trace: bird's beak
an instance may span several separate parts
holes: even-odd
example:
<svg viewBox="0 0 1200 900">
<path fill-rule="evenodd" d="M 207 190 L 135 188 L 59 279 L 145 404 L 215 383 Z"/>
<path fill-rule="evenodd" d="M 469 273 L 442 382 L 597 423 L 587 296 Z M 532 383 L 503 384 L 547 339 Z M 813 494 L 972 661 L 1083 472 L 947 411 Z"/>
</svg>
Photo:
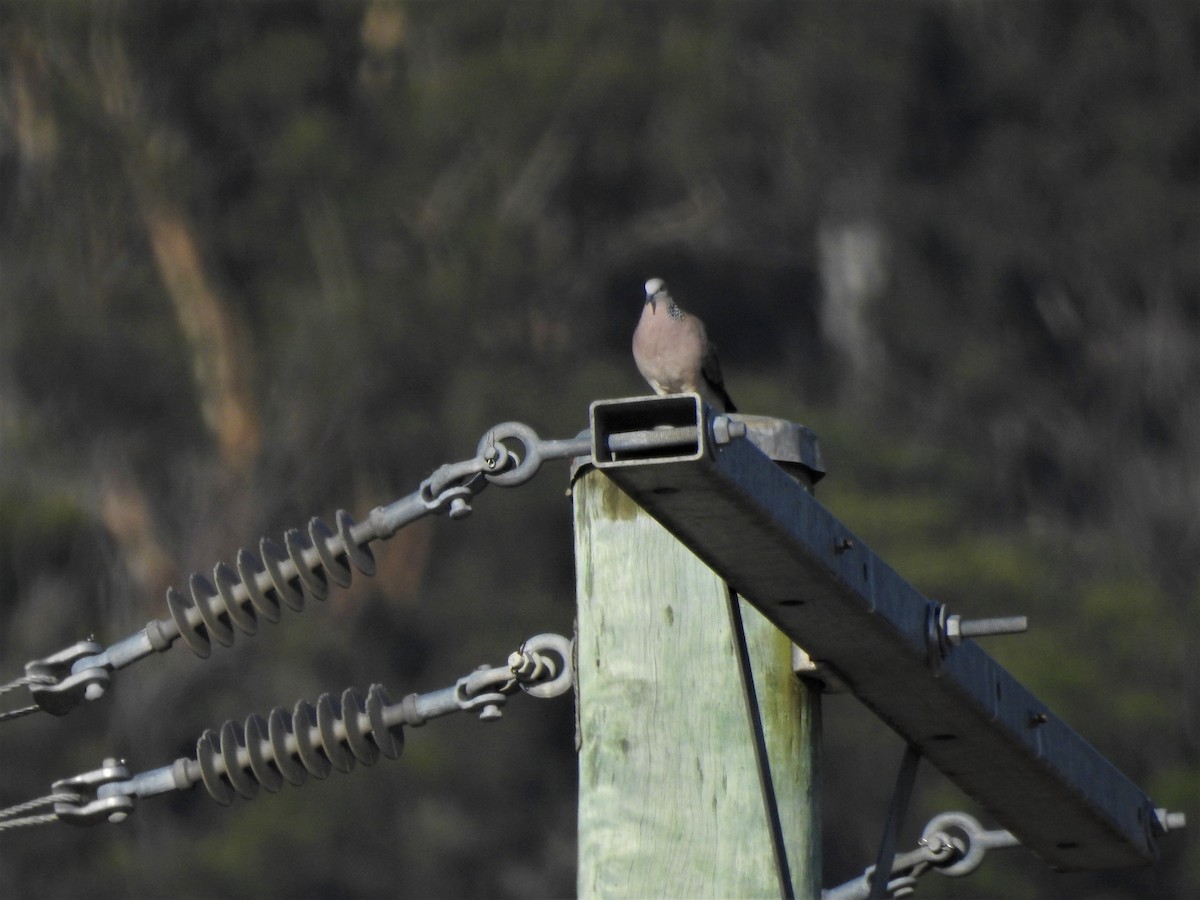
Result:
<svg viewBox="0 0 1200 900">
<path fill-rule="evenodd" d="M 652 312 L 656 311 L 656 302 L 659 295 L 664 293 L 665 286 L 662 280 L 657 278 L 652 278 L 645 283 L 645 287 L 646 303 L 651 305 Z"/>
</svg>

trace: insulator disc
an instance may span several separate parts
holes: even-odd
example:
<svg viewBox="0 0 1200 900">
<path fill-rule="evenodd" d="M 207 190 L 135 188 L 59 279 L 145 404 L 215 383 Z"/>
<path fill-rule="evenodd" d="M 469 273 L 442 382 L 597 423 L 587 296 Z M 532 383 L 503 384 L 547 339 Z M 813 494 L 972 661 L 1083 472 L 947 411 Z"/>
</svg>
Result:
<svg viewBox="0 0 1200 900">
<path fill-rule="evenodd" d="M 243 769 L 239 752 L 244 747 L 244 736 L 240 727 L 230 719 L 221 726 L 220 737 L 221 753 L 225 769 L 225 775 L 237 793 L 247 799 L 252 799 L 258 794 L 259 782 Z"/>
<path fill-rule="evenodd" d="M 372 552 L 366 544 L 357 544 L 352 535 L 352 529 L 356 523 L 346 510 L 339 510 L 336 515 L 337 530 L 342 539 L 344 551 L 352 565 L 368 577 L 375 575 L 376 570 L 376 563 Z"/>
<path fill-rule="evenodd" d="M 344 691 L 341 699 L 342 715 L 347 743 L 356 760 L 366 766 L 373 765 L 379 758 L 380 750 L 367 735 L 370 730 L 369 721 L 365 729 L 360 726 L 360 717 L 366 716 L 366 708 L 362 697 L 355 689 L 351 688 Z"/>
<path fill-rule="evenodd" d="M 264 566 L 271 580 L 275 592 L 282 602 L 296 611 L 302 611 L 305 605 L 304 597 L 299 587 L 298 579 L 294 582 L 285 578 L 280 565 L 288 561 L 288 555 L 275 543 L 266 537 L 260 541 L 260 552 Z"/>
<path fill-rule="evenodd" d="M 223 602 L 227 614 L 233 623 L 245 634 L 252 635 L 257 631 L 257 619 L 252 604 L 244 607 L 237 601 L 235 594 L 235 588 L 238 583 L 238 575 L 225 562 L 220 562 L 213 569 L 213 580 Z"/>
<path fill-rule="evenodd" d="M 192 573 L 189 583 L 192 599 L 206 627 L 210 637 L 226 648 L 233 645 L 235 633 L 227 615 L 223 615 L 223 603 L 219 602 L 219 594 L 210 582 L 200 573 Z"/>
<path fill-rule="evenodd" d="M 197 757 L 203 782 L 210 795 L 221 805 L 228 806 L 232 803 L 233 792 L 218 770 L 216 762 L 220 755 L 220 746 L 217 734 L 210 729 L 206 729 L 198 740 L 197 747 Z"/>
<path fill-rule="evenodd" d="M 250 550 L 243 549 L 238 552 L 236 563 L 239 578 L 247 591 L 252 605 L 256 612 L 268 622 L 275 623 L 281 619 L 281 609 L 279 599 L 273 591 L 265 591 L 258 583 L 258 576 L 266 571 L 261 562 Z"/>
<path fill-rule="evenodd" d="M 301 700 L 296 705 L 293 712 L 293 731 L 297 754 L 305 769 L 313 776 L 320 779 L 326 778 L 332 770 L 330 762 L 317 748 L 314 742 L 313 731 L 317 727 L 316 710 L 308 702 Z"/>
<path fill-rule="evenodd" d="M 311 542 L 299 529 L 291 529 L 285 533 L 285 548 L 297 572 L 305 597 L 320 601 L 325 599 L 329 592 L 329 584 L 320 565 L 311 570 L 304 558 L 305 551 L 311 548 Z"/>
<path fill-rule="evenodd" d="M 292 752 L 288 741 L 293 738 L 293 719 L 282 707 L 276 707 L 268 715 L 268 737 L 271 747 L 272 759 L 282 775 L 289 783 L 297 786 L 303 784 L 307 778 L 308 773 L 304 766 L 292 757 Z"/>
<path fill-rule="evenodd" d="M 321 561 L 326 579 L 341 587 L 348 587 L 352 580 L 352 571 L 345 561 L 344 555 L 335 554 L 330 548 L 329 541 L 338 539 L 330 527 L 319 519 L 314 517 L 309 524 L 309 537 Z"/>
<path fill-rule="evenodd" d="M 211 641 L 208 636 L 206 626 L 202 623 L 194 626 L 188 622 L 187 611 L 191 606 L 173 586 L 167 589 L 166 598 L 169 612 L 184 642 L 198 657 L 207 658 L 211 652 Z"/>
<path fill-rule="evenodd" d="M 384 707 L 392 705 L 391 701 L 383 687 L 377 684 L 370 688 L 367 699 L 366 710 L 371 722 L 371 734 L 376 745 L 384 756 L 390 759 L 397 759 L 403 751 L 404 737 L 403 728 L 399 725 L 389 728 L 384 719 Z"/>
<path fill-rule="evenodd" d="M 354 758 L 339 739 L 337 733 L 337 726 L 340 721 L 340 711 L 336 708 L 334 699 L 331 694 L 326 693 L 319 696 L 316 709 L 318 728 L 324 753 L 334 768 L 344 773 L 350 772 L 354 766 Z"/>
<path fill-rule="evenodd" d="M 253 775 L 268 792 L 276 792 L 283 786 L 284 779 L 279 770 L 271 764 L 273 759 L 272 746 L 269 740 L 269 727 L 267 721 L 257 714 L 252 714 L 246 719 L 244 729 L 245 747 Z"/>
</svg>

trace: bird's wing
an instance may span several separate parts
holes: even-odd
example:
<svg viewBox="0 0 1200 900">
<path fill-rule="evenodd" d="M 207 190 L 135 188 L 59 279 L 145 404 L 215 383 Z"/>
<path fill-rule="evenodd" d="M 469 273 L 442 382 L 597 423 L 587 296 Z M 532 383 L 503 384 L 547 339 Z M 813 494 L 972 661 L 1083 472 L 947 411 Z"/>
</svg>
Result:
<svg viewBox="0 0 1200 900">
<path fill-rule="evenodd" d="M 709 341 L 705 341 L 705 348 L 701 364 L 701 375 L 715 394 L 722 400 L 725 406 L 725 412 L 736 412 L 736 408 L 725 387 L 715 344 Z"/>
</svg>

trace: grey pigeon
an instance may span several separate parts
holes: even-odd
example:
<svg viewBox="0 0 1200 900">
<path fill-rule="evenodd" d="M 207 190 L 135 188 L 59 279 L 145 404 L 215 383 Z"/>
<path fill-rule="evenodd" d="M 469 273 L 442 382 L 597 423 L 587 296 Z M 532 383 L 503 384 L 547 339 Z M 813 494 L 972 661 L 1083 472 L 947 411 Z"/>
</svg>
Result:
<svg viewBox="0 0 1200 900">
<path fill-rule="evenodd" d="M 703 322 L 680 308 L 668 292 L 662 279 L 652 278 L 645 283 L 645 300 L 640 319 L 633 335 L 633 354 L 638 370 L 658 395 L 696 391 L 714 409 L 724 412 L 735 412 L 736 408 L 725 389 L 715 347 L 708 339 Z"/>
</svg>

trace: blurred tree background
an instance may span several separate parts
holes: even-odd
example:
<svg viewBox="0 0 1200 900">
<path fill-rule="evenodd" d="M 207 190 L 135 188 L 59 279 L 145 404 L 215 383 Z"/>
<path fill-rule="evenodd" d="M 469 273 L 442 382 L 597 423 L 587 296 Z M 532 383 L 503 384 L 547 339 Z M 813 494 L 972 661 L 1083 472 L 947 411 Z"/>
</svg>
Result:
<svg viewBox="0 0 1200 900">
<path fill-rule="evenodd" d="M 588 401 L 644 393 L 628 351 L 646 277 L 663 276 L 719 339 L 729 388 L 743 410 L 803 421 L 819 431 L 830 472 L 818 496 L 923 591 L 964 613 L 1029 614 L 1033 631 L 987 648 L 1158 801 L 1193 817 L 1153 869 L 1057 875 L 1022 850 L 1000 851 L 966 882 L 926 878 L 928 897 L 1200 897 L 1200 358 L 1200 14 L 1194 2 L 454 2 L 0 2 L 0 10 L 0 677 L 92 633 L 105 645 L 164 615 L 163 590 L 269 536 L 344 506 L 356 516 L 409 492 L 439 463 L 467 457 L 488 425 L 519 418 L 546 436 L 569 437 L 585 426 Z M 444 720 L 410 732 L 403 758 L 222 809 L 200 791 L 142 801 L 127 823 L 77 831 L 59 824 L 5 834 L 0 852 L 0 892 L 19 897 L 569 896 L 574 892 L 575 770 L 570 702 L 513 702 L 499 724 Z M 0 728 L 0 807 L 45 794 L 50 782 L 120 756 L 137 772 L 192 753 L 201 729 L 323 692 L 382 681 L 394 695 L 440 687 L 541 630 L 571 631 L 574 586 L 566 467 L 515 491 L 487 491 L 468 521 L 426 520 L 378 546 L 381 573 L 202 662 L 181 649 L 120 672 L 111 695 L 64 720 L 33 716 Z M 826 699 L 825 884 L 852 877 L 873 859 L 902 743 L 844 695 Z M 927 769 L 899 845 L 911 848 L 927 815 L 972 804 Z"/>
</svg>

